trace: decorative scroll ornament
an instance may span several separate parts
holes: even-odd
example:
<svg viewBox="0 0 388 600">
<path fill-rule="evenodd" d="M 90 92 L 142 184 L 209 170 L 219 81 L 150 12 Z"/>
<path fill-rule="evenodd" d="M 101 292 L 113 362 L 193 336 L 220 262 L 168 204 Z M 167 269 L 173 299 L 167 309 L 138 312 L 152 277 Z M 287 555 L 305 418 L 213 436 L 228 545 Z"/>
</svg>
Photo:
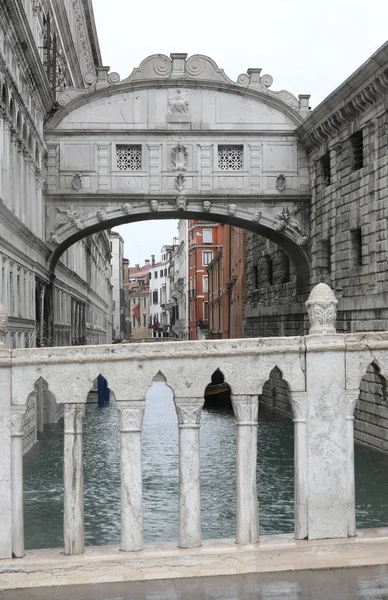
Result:
<svg viewBox="0 0 388 600">
<path fill-rule="evenodd" d="M 3 305 L 1 303 L 0 305 L 0 345 L 2 345 L 2 341 L 4 337 L 8 327 L 8 316 L 6 311 Z"/>
<path fill-rule="evenodd" d="M 61 244 L 63 240 L 57 235 L 56 234 L 52 234 L 49 240 L 49 244 L 61 245 L 59 244 Z"/>
<path fill-rule="evenodd" d="M 234 216 L 237 210 L 237 205 L 235 204 L 229 204 L 228 207 L 228 212 L 230 216 Z"/>
<path fill-rule="evenodd" d="M 332 289 L 326 283 L 318 283 L 312 290 L 306 303 L 311 327 L 310 325 L 309 335 L 320 335 L 336 333 L 335 323 L 336 319 L 337 307 L 338 302 Z"/>
<path fill-rule="evenodd" d="M 189 95 L 189 89 L 184 89 L 178 88 L 175 96 L 171 97 L 168 101 L 168 114 L 184 114 L 188 115 L 190 106 Z"/>
<path fill-rule="evenodd" d="M 96 212 L 97 219 L 101 222 L 106 220 L 107 219 L 107 215 L 105 210 L 101 209 Z"/>
<path fill-rule="evenodd" d="M 180 196 L 176 198 L 176 206 L 179 211 L 185 211 L 187 206 L 187 201 L 186 197 L 182 196 Z"/>
<path fill-rule="evenodd" d="M 150 200 L 150 207 L 151 211 L 156 212 L 157 212 L 159 208 L 158 201 L 159 200 L 153 199 L 155 200 Z"/>
<path fill-rule="evenodd" d="M 72 189 L 74 189 L 75 191 L 79 191 L 82 188 L 83 184 L 83 179 L 81 175 L 77 173 L 76 172 L 73 176 L 73 178 L 71 184 Z"/>
<path fill-rule="evenodd" d="M 173 170 L 186 170 L 188 159 L 188 151 L 187 147 L 182 145 L 179 142 L 171 151 L 172 156 Z"/>
<path fill-rule="evenodd" d="M 185 187 L 186 183 L 186 177 L 181 173 L 179 173 L 176 177 L 175 186 L 178 191 L 182 191 Z"/>
<path fill-rule="evenodd" d="M 204 201 L 203 204 L 203 212 L 210 212 L 211 208 L 211 202 L 209 201 Z"/>
<path fill-rule="evenodd" d="M 132 206 L 130 203 L 126 203 L 122 205 L 122 211 L 125 215 L 129 215 L 132 214 L 133 211 Z"/>
<path fill-rule="evenodd" d="M 56 230 L 65 225 L 70 223 L 78 230 L 83 229 L 83 224 L 81 220 L 81 213 L 74 210 L 74 205 L 72 205 L 67 209 L 62 209 L 57 207 L 56 227 L 53 234 L 57 231 Z"/>
<path fill-rule="evenodd" d="M 179 428 L 199 428 L 203 404 L 203 402 L 199 403 L 176 403 L 176 410 L 178 418 L 178 422 Z"/>
<path fill-rule="evenodd" d="M 286 186 L 286 178 L 284 174 L 279 174 L 276 179 L 275 185 L 278 190 L 278 191 L 282 192 L 285 190 Z"/>
<path fill-rule="evenodd" d="M 262 212 L 260 210 L 256 210 L 253 215 L 252 221 L 257 223 L 260 222 L 260 221 L 262 217 Z"/>
</svg>

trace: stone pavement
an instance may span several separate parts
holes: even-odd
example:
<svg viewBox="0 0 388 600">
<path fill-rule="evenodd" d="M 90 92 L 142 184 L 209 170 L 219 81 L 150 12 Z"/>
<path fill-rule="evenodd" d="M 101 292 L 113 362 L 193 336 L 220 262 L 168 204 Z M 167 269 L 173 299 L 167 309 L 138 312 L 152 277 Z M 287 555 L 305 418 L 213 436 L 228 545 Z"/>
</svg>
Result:
<svg viewBox="0 0 388 600">
<path fill-rule="evenodd" d="M 182 579 L 174 579 L 143 582 L 128 582 L 124 583 L 50 587 L 7 591 L 0 593 L 0 600 L 147 600 L 332 600 L 381 600 L 388 599 L 388 566 L 293 572 L 277 574 L 273 573 Z"/>
</svg>

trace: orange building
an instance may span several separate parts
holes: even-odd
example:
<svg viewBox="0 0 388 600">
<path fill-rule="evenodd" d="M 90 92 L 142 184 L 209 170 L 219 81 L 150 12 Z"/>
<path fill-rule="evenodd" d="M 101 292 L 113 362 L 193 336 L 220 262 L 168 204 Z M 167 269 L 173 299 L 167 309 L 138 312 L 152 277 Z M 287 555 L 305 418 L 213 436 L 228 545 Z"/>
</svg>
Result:
<svg viewBox="0 0 388 600">
<path fill-rule="evenodd" d="M 243 319 L 246 300 L 246 231 L 232 226 L 222 225 L 222 247 L 207 268 L 208 272 L 208 337 L 212 339 L 243 338 Z"/>
<path fill-rule="evenodd" d="M 203 221 L 190 220 L 188 233 L 189 241 L 189 340 L 204 339 L 207 337 L 208 327 L 208 275 L 207 268 L 214 258 L 220 251 L 222 244 L 222 227 L 220 224 Z"/>
</svg>

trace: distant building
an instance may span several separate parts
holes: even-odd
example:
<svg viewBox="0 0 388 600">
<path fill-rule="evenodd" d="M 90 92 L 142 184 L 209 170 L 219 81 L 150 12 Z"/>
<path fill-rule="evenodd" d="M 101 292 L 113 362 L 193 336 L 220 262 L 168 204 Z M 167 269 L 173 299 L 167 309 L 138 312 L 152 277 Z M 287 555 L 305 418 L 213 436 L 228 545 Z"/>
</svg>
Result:
<svg viewBox="0 0 388 600">
<path fill-rule="evenodd" d="M 239 338 L 243 337 L 243 321 L 246 298 L 246 231 L 232 226 L 224 225 L 222 229 L 222 248 L 216 255 L 208 267 L 208 296 L 209 310 L 208 337 L 212 339 Z"/>
<path fill-rule="evenodd" d="M 133 267 L 128 266 L 127 274 L 125 278 L 124 285 L 127 309 L 126 314 L 128 337 L 137 339 L 142 338 L 147 338 L 149 335 L 149 290 L 150 260 L 146 258 L 144 266 L 137 264 Z"/>
<path fill-rule="evenodd" d="M 203 221 L 189 220 L 189 239 L 189 339 L 194 340 L 199 339 L 203 339 L 207 338 L 209 313 L 208 306 L 208 276 L 207 267 L 222 247 L 222 225 Z"/>
<path fill-rule="evenodd" d="M 150 271 L 150 277 L 149 281 L 150 285 L 150 308 L 149 335 L 154 338 L 169 337 L 171 332 L 170 319 L 170 269 L 171 265 L 170 261 L 174 247 L 171 245 L 164 245 L 161 251 L 161 261 L 156 263 L 153 256 Z"/>
<path fill-rule="evenodd" d="M 112 341 L 116 341 L 124 339 L 125 331 L 125 302 L 124 289 L 123 266 L 123 259 L 124 241 L 119 233 L 112 231 L 110 233 L 112 259 L 111 260 L 111 264 L 112 270 L 111 281 L 113 288 L 112 292 L 113 296 L 112 307 Z"/>
<path fill-rule="evenodd" d="M 178 225 L 178 230 L 179 234 L 178 242 L 174 247 L 171 257 L 170 284 L 170 314 L 171 334 L 178 339 L 188 339 L 189 335 L 188 310 L 188 220 L 180 219 Z"/>
</svg>

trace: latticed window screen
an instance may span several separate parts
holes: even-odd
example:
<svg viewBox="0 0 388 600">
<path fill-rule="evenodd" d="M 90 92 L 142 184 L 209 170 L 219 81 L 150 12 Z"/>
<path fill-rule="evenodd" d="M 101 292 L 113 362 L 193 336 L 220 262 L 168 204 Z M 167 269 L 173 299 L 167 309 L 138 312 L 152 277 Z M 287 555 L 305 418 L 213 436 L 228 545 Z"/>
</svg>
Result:
<svg viewBox="0 0 388 600">
<path fill-rule="evenodd" d="M 225 171 L 234 171 L 243 169 L 243 145 L 218 145 L 218 166 L 220 170 Z"/>
<path fill-rule="evenodd" d="M 141 170 L 142 166 L 142 145 L 135 145 L 121 144 L 116 146 L 116 153 L 117 169 L 121 171 L 132 171 Z"/>
</svg>

